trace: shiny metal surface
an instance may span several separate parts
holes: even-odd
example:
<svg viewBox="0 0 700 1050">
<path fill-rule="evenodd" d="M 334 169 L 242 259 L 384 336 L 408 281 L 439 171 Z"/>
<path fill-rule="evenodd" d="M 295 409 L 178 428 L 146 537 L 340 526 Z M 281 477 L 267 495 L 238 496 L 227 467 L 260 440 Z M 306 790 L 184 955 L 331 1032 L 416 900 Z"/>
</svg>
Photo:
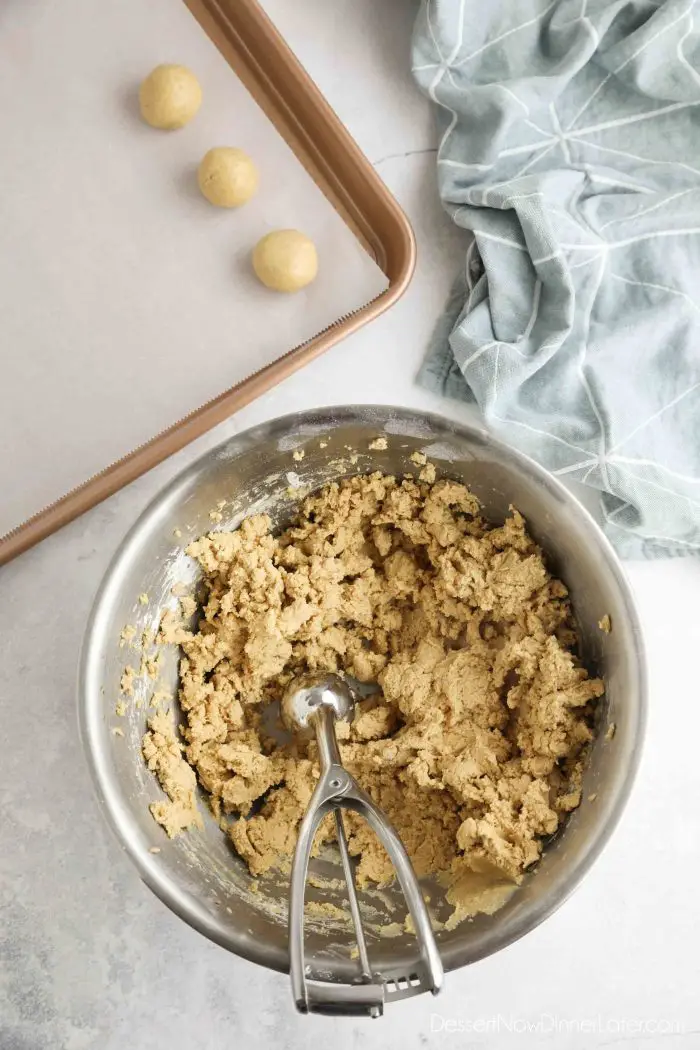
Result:
<svg viewBox="0 0 700 1050">
<path fill-rule="evenodd" d="M 330 707 L 336 719 L 343 720 L 351 720 L 354 714 L 355 695 L 351 687 L 340 675 L 321 673 L 310 673 L 298 676 L 289 683 L 282 700 L 281 707 L 282 720 L 291 731 L 309 726 L 315 712 L 322 706 Z"/>
<path fill-rule="evenodd" d="M 279 527 L 293 515 L 296 502 L 290 486 L 315 488 L 333 479 L 375 469 L 393 473 L 415 473 L 411 452 L 425 450 L 441 474 L 468 483 L 493 521 L 502 521 L 511 502 L 523 513 L 555 570 L 570 587 L 582 638 L 582 658 L 591 671 L 604 675 L 608 692 L 598 711 L 600 727 L 584 782 L 584 801 L 547 849 L 540 863 L 501 910 L 436 934 L 443 964 L 448 971 L 493 953 L 527 933 L 553 912 L 577 886 L 606 843 L 625 805 L 638 763 L 645 725 L 646 675 L 640 626 L 628 586 L 614 552 L 590 516 L 559 482 L 526 458 L 475 428 L 460 426 L 439 417 L 391 407 L 365 406 L 319 410 L 278 419 L 234 437 L 183 472 L 146 509 L 122 544 L 100 588 L 87 629 L 80 669 L 80 724 L 88 760 L 104 813 L 147 885 L 176 913 L 206 936 L 239 955 L 278 970 L 288 971 L 286 880 L 264 875 L 253 893 L 251 877 L 207 812 L 204 828 L 169 842 L 153 821 L 146 806 L 161 795 L 139 752 L 147 711 L 131 703 L 125 719 L 114 716 L 121 672 L 130 659 L 118 640 L 124 624 L 152 627 L 164 605 L 175 606 L 172 586 L 195 587 L 197 574 L 183 548 L 188 540 L 212 529 L 211 510 L 226 499 L 219 528 L 233 528 L 249 513 L 265 511 Z M 318 921 L 306 925 L 307 960 L 327 978 L 348 982 L 357 970 L 348 956 L 353 937 L 351 922 Z M 415 939 L 407 934 L 389 939 L 367 929 L 372 965 L 397 982 L 387 998 L 414 994 L 399 984 L 415 956 Z M 386 906 L 396 908 L 392 919 L 400 923 L 405 915 L 398 887 L 383 895 L 380 908 L 371 890 L 360 893 L 363 914 L 387 922 Z M 318 879 L 341 877 L 340 864 L 322 858 L 311 862 Z M 344 895 L 329 887 L 311 890 L 312 899 L 345 908 Z M 177 653 L 167 651 L 160 679 L 174 689 L 177 677 Z M 450 914 L 439 887 L 426 884 L 440 920 Z M 611 616 L 613 632 L 605 635 L 596 625 L 604 613 Z M 386 451 L 368 451 L 371 439 L 387 437 Z M 606 740 L 604 728 L 614 721 L 614 738 Z M 305 451 L 301 463 L 291 458 L 296 447 Z M 359 454 L 356 464 L 349 461 L 348 445 Z M 138 594 L 148 593 L 148 605 L 139 605 Z"/>
<path fill-rule="evenodd" d="M 385 977 L 370 962 L 342 817 L 342 809 L 351 809 L 367 821 L 383 845 L 392 863 L 416 932 L 419 956 L 403 977 L 403 984 L 415 994 L 427 991 L 437 994 L 442 984 L 443 968 L 421 889 L 407 853 L 390 821 L 342 764 L 335 731 L 335 720 L 350 719 L 354 711 L 354 695 L 348 684 L 337 674 L 306 674 L 291 681 L 282 700 L 283 720 L 295 726 L 312 725 L 316 735 L 320 768 L 320 777 L 300 825 L 290 883 L 289 930 L 290 974 L 293 998 L 300 1012 L 381 1016 L 386 998 Z M 321 822 L 330 813 L 334 814 L 340 856 L 358 949 L 359 965 L 351 983 L 322 982 L 307 973 L 304 945 L 304 914 L 307 874 L 314 838 Z"/>
</svg>

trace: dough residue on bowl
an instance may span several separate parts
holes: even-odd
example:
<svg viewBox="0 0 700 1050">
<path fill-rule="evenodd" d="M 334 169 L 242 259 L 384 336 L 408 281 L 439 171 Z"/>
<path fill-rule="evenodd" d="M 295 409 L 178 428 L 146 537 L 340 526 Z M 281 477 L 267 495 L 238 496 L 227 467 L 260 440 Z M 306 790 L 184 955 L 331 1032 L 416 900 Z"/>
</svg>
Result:
<svg viewBox="0 0 700 1050">
<path fill-rule="evenodd" d="M 250 517 L 234 532 L 216 532 L 194 541 L 186 551 L 202 565 L 204 595 L 197 627 L 191 631 L 171 615 L 161 625 L 161 640 L 182 645 L 179 698 L 184 745 L 167 735 L 162 714 L 151 718 L 143 750 L 170 800 L 151 810 L 170 834 L 198 818 L 192 795 L 195 775 L 253 876 L 290 861 L 299 824 L 319 774 L 315 742 L 281 736 L 275 707 L 292 676 L 305 670 L 339 671 L 379 688 L 359 703 L 353 725 L 338 724 L 343 762 L 391 819 L 419 875 L 440 874 L 455 887 L 477 882 L 484 897 L 484 878 L 513 886 L 540 857 L 543 841 L 581 801 L 581 779 L 592 731 L 595 700 L 603 694 L 603 682 L 590 677 L 575 655 L 577 641 L 566 587 L 550 573 L 520 514 L 514 509 L 501 527 L 484 520 L 477 498 L 464 486 L 449 480 L 428 483 L 373 474 L 335 482 L 303 500 L 297 521 L 275 536 L 265 515 Z M 385 883 L 394 874 L 385 853 L 363 820 L 348 812 L 346 826 L 360 884 Z M 333 825 L 323 823 L 316 845 L 333 838 Z"/>
</svg>

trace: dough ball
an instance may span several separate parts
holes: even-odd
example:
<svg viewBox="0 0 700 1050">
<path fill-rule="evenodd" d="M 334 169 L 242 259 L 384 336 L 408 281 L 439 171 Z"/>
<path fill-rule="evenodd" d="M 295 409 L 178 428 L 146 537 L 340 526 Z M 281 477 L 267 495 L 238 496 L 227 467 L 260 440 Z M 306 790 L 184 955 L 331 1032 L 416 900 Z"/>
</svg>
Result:
<svg viewBox="0 0 700 1050">
<path fill-rule="evenodd" d="M 207 152 L 200 163 L 198 171 L 198 183 L 202 193 L 209 202 L 219 207 L 234 208 L 246 203 L 257 191 L 258 183 L 258 172 L 251 158 L 244 151 L 231 147 L 216 147 Z"/>
<path fill-rule="evenodd" d="M 277 291 L 292 292 L 302 289 L 313 281 L 318 272 L 318 260 L 315 246 L 312 240 L 299 231 L 291 229 L 284 229 L 272 232 L 261 239 L 256 246 L 253 253 L 253 268 L 260 281 L 268 287 Z"/>
<path fill-rule="evenodd" d="M 194 118 L 200 107 L 202 100 L 202 93 L 200 85 L 194 74 L 184 66 L 165 64 L 155 68 L 141 84 L 139 94 L 141 115 L 148 124 L 156 128 L 170 130 L 181 128 Z"/>
</svg>

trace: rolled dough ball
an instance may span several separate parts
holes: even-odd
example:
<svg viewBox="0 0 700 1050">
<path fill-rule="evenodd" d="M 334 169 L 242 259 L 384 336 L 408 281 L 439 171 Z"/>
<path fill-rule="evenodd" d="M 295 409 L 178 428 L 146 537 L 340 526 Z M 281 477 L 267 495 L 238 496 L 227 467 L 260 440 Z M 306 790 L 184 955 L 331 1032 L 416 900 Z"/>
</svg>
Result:
<svg viewBox="0 0 700 1050">
<path fill-rule="evenodd" d="M 275 230 L 262 238 L 255 247 L 252 260 L 254 270 L 260 281 L 268 287 L 277 291 L 292 292 L 302 289 L 313 281 L 318 272 L 318 258 L 314 243 L 302 233 L 293 229 Z"/>
<path fill-rule="evenodd" d="M 141 115 L 148 124 L 159 129 L 171 130 L 183 127 L 197 114 L 202 101 L 202 93 L 200 85 L 194 74 L 184 66 L 169 64 L 164 64 L 156 67 L 141 84 L 139 94 Z"/>
<path fill-rule="evenodd" d="M 198 171 L 198 183 L 202 193 L 209 202 L 219 207 L 230 208 L 238 207 L 248 201 L 256 192 L 258 185 L 258 172 L 251 158 L 242 150 L 231 147 L 216 147 L 207 152 L 200 163 Z"/>
</svg>

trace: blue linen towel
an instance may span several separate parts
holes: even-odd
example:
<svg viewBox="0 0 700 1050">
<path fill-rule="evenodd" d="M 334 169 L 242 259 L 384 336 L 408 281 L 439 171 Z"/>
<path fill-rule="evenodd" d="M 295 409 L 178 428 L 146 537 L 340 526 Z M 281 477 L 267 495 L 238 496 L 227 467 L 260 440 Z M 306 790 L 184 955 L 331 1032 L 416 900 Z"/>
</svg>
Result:
<svg viewBox="0 0 700 1050">
<path fill-rule="evenodd" d="M 437 161 L 441 198 L 454 222 L 473 233 L 462 274 L 419 379 L 431 389 L 462 399 L 475 399 L 492 430 L 563 477 L 576 479 L 601 490 L 604 527 L 620 552 L 627 557 L 698 553 L 700 542 L 700 5 L 684 0 L 423 0 L 414 35 L 412 68 L 420 87 L 437 104 L 441 128 Z"/>
</svg>

